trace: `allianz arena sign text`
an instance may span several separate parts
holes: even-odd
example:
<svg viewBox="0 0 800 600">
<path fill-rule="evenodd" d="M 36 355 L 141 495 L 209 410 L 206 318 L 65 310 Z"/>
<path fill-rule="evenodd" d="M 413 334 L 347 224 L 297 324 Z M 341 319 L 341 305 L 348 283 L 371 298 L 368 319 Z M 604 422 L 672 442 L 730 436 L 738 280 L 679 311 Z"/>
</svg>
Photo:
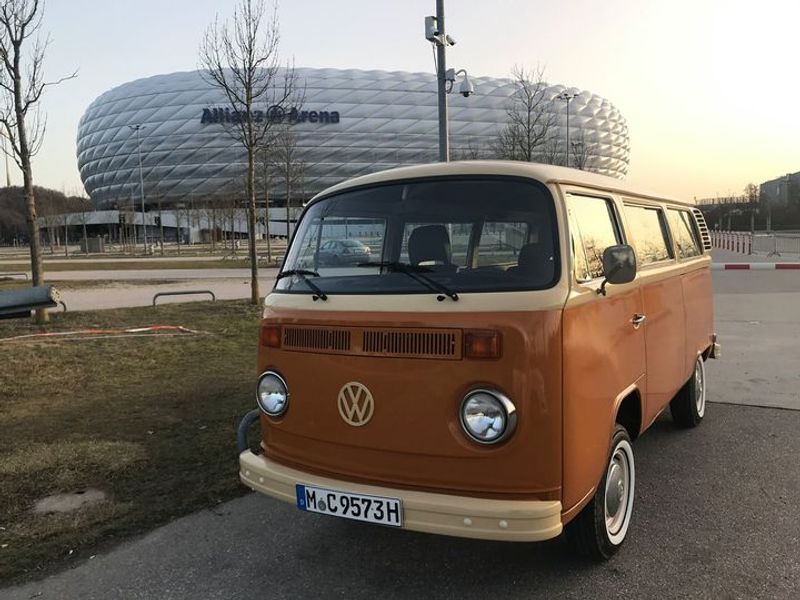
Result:
<svg viewBox="0 0 800 600">
<path fill-rule="evenodd" d="M 331 124 L 339 123 L 341 114 L 337 111 L 325 111 L 303 110 L 293 107 L 287 110 L 278 106 L 273 106 L 265 110 L 252 110 L 252 120 L 257 123 L 266 121 L 275 122 L 282 122 L 286 121 L 290 124 L 304 123 Z M 246 120 L 246 112 L 236 111 L 229 108 L 203 108 L 201 118 L 201 124 L 217 124 L 238 123 Z"/>
</svg>

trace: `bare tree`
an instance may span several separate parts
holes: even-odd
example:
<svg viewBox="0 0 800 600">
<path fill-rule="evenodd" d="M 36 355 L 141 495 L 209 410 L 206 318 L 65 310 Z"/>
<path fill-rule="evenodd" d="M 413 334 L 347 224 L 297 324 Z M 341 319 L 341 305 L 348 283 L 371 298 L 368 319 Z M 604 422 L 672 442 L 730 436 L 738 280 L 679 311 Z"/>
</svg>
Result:
<svg viewBox="0 0 800 600">
<path fill-rule="evenodd" d="M 184 221 L 186 222 L 188 228 L 189 215 L 188 210 L 184 203 L 178 203 L 173 206 L 173 211 L 176 221 L 176 244 L 177 254 L 180 255 L 183 242 L 183 233 L 182 229 Z"/>
<path fill-rule="evenodd" d="M 269 209 L 270 197 L 270 188 L 273 182 L 273 155 L 271 146 L 266 146 L 261 148 L 259 155 L 259 163 L 256 175 L 256 182 L 260 185 L 263 195 L 264 209 L 265 238 L 267 249 L 267 260 L 271 265 L 272 259 L 272 247 L 270 231 L 270 213 Z"/>
<path fill-rule="evenodd" d="M 269 12 L 264 0 L 240 0 L 230 21 L 221 24 L 217 21 L 206 31 L 200 50 L 200 61 L 204 78 L 212 85 L 223 92 L 231 111 L 230 123 L 224 118 L 226 129 L 244 148 L 247 155 L 247 173 L 246 182 L 250 263 L 251 267 L 251 302 L 256 305 L 260 300 L 256 243 L 256 195 L 254 175 L 257 150 L 270 144 L 272 126 L 280 121 L 275 117 L 285 114 L 295 86 L 294 69 L 288 66 L 281 72 L 279 56 L 279 27 L 276 5 Z M 256 108 L 263 105 L 263 110 Z"/>
<path fill-rule="evenodd" d="M 94 211 L 94 207 L 89 199 L 87 198 L 72 196 L 71 201 L 78 206 L 79 210 L 75 215 L 77 222 L 82 228 L 82 234 L 84 250 L 84 253 L 88 255 L 89 251 L 88 235 L 87 226 L 90 219 L 90 214 Z"/>
<path fill-rule="evenodd" d="M 271 154 L 276 179 L 282 183 L 286 206 L 286 218 L 287 244 L 291 234 L 291 209 L 293 194 L 303 187 L 305 174 L 305 162 L 301 159 L 297 143 L 297 138 L 289 124 L 281 124 L 274 133 Z"/>
<path fill-rule="evenodd" d="M 471 137 L 469 137 L 465 146 L 459 146 L 454 149 L 454 154 L 457 160 L 479 160 L 488 158 L 491 152 L 484 148 Z"/>
<path fill-rule="evenodd" d="M 4 145 L 5 152 L 13 158 L 23 175 L 23 184 L 27 210 L 27 218 L 33 285 L 38 286 L 44 284 L 44 276 L 37 219 L 31 159 L 40 149 L 45 130 L 45 119 L 41 116 L 39 102 L 46 87 L 58 84 L 67 79 L 75 77 L 77 73 L 54 81 L 44 81 L 43 66 L 49 39 L 38 35 L 41 28 L 43 12 L 40 0 L 1 0 L 0 5 L 0 69 L 0 124 L 12 148 L 9 152 Z M 48 317 L 46 310 L 36 310 L 36 321 L 43 324 Z"/>
<path fill-rule="evenodd" d="M 217 208 L 214 200 L 210 200 L 203 203 L 202 206 L 201 213 L 205 220 L 208 227 L 209 234 L 211 245 L 211 254 L 215 253 L 216 249 L 217 227 Z"/>
<path fill-rule="evenodd" d="M 558 165 L 565 165 L 565 153 L 563 149 L 562 142 L 557 131 L 551 134 L 541 148 L 540 155 L 540 161 L 545 164 Z"/>
<path fill-rule="evenodd" d="M 590 171 L 594 171 L 595 161 L 597 154 L 597 144 L 589 139 L 587 137 L 583 129 L 581 129 L 575 139 L 570 141 L 571 151 L 571 166 L 580 170 Z"/>
<path fill-rule="evenodd" d="M 551 110 L 551 100 L 545 95 L 548 86 L 544 79 L 544 68 L 538 67 L 533 71 L 516 65 L 512 72 L 514 89 L 506 109 L 507 123 L 500 133 L 495 143 L 495 151 L 499 158 L 531 162 L 541 155 L 543 148 L 550 138 L 552 129 L 556 126 L 556 115 Z"/>
<path fill-rule="evenodd" d="M 744 195 L 747 203 L 753 203 L 758 202 L 759 198 L 759 187 L 752 183 L 748 183 L 744 189 Z"/>
<path fill-rule="evenodd" d="M 63 247 L 64 251 L 64 256 L 67 257 L 69 256 L 69 229 L 70 225 L 74 224 L 74 215 L 68 212 L 64 212 L 59 215 L 59 222 L 63 225 L 64 241 Z"/>
<path fill-rule="evenodd" d="M 227 195 L 216 201 L 216 207 L 220 212 L 219 219 L 220 217 L 223 247 L 224 249 L 226 238 L 230 243 L 230 254 L 225 256 L 236 257 L 235 236 L 235 226 L 240 203 L 238 199 L 232 195 Z"/>
<path fill-rule="evenodd" d="M 157 207 L 156 223 L 159 230 L 159 245 L 161 257 L 165 253 L 164 246 L 165 239 L 164 236 L 163 214 L 162 207 L 162 199 L 160 191 L 160 179 L 155 169 L 148 178 L 148 181 L 152 181 L 153 185 L 150 193 L 150 197 L 155 196 Z"/>
</svg>

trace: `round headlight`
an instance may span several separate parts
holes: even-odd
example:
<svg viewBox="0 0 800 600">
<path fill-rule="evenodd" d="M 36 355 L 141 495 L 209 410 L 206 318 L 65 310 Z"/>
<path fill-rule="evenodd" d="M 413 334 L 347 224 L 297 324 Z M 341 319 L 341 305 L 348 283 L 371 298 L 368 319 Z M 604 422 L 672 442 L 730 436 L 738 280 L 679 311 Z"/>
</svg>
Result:
<svg viewBox="0 0 800 600">
<path fill-rule="evenodd" d="M 506 396 L 499 392 L 491 390 L 474 390 L 467 395 L 462 402 L 460 412 L 461 425 L 467 435 L 473 440 L 482 444 L 494 444 L 506 439 L 512 434 L 516 426 L 517 416 L 515 406 Z"/>
<path fill-rule="evenodd" d="M 270 417 L 278 417 L 284 414 L 288 408 L 289 398 L 289 393 L 285 380 L 275 372 L 267 371 L 259 377 L 257 388 L 257 402 L 261 410 Z"/>
</svg>

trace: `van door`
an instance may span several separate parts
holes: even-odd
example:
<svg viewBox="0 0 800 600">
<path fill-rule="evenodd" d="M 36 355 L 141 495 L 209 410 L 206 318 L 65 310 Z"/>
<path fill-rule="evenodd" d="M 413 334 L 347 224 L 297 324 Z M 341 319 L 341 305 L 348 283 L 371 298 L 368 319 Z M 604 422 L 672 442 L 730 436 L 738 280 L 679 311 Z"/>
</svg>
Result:
<svg viewBox="0 0 800 600">
<path fill-rule="evenodd" d="M 602 254 L 606 247 L 625 242 L 616 206 L 611 198 L 568 193 L 566 198 L 572 246 L 573 284 L 563 315 L 563 476 L 562 503 L 567 513 L 589 496 L 599 481 L 607 461 L 608 447 L 614 424 L 614 402 L 627 390 L 645 387 L 645 346 L 643 328 L 631 322 L 643 312 L 639 283 L 607 286 L 607 297 L 596 293 L 602 281 Z"/>
<path fill-rule="evenodd" d="M 637 256 L 637 276 L 642 294 L 647 364 L 647 390 L 643 421 L 645 428 L 653 421 L 669 402 L 685 381 L 686 343 L 684 301 L 680 273 L 675 261 L 664 212 L 661 207 L 625 203 L 625 219 L 629 236 Z"/>
</svg>

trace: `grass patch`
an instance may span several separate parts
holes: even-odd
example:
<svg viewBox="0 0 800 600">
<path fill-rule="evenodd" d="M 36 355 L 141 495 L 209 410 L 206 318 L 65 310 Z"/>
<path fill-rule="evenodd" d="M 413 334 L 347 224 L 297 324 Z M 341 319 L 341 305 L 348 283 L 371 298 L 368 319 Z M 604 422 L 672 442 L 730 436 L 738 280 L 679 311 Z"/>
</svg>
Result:
<svg viewBox="0 0 800 600">
<path fill-rule="evenodd" d="M 155 285 L 172 285 L 182 283 L 187 280 L 173 279 L 133 279 L 129 280 L 121 279 L 107 279 L 65 280 L 54 279 L 46 281 L 46 285 L 53 285 L 57 290 L 62 291 L 66 290 L 103 289 L 118 287 L 150 286 Z M 27 288 L 32 285 L 31 281 L 6 279 L 0 278 L 0 291 L 14 289 Z"/>
<path fill-rule="evenodd" d="M 123 260 L 106 257 L 91 259 L 79 256 L 73 261 L 66 259 L 55 259 L 51 262 L 46 260 L 43 266 L 46 279 L 52 279 L 47 274 L 65 271 L 91 271 L 158 270 L 187 269 L 206 269 L 249 268 L 251 262 L 244 254 L 237 257 L 208 257 L 203 260 L 176 260 L 152 258 L 142 258 L 138 260 Z M 15 263 L 8 263 L 0 264 L 0 272 L 29 270 L 29 263 L 25 262 Z M 276 268 L 279 264 L 274 257 L 271 263 L 264 257 L 260 256 L 258 262 L 259 267 L 268 268 Z"/>
<path fill-rule="evenodd" d="M 179 304 L 148 308 L 53 314 L 47 331 L 64 331 L 85 328 L 119 328 L 158 324 L 181 325 L 210 334 L 166 337 L 71 341 L 26 341 L 0 344 L 0 524 L 0 581 L 7 583 L 37 576 L 65 566 L 129 535 L 140 533 L 195 510 L 212 506 L 246 492 L 238 481 L 235 434 L 239 418 L 253 407 L 252 390 L 255 374 L 259 309 L 240 301 Z M 108 500 L 67 514 L 36 514 L 31 510 L 35 501 L 50 494 L 73 492 L 93 487 L 105 491 Z M 0 338 L 40 331 L 31 321 L 0 321 Z"/>
<path fill-rule="evenodd" d="M 113 271 L 138 270 L 201 269 L 242 268 L 249 268 L 249 260 L 235 259 L 224 260 L 218 259 L 183 261 L 159 260 L 142 259 L 138 261 L 115 261 L 69 262 L 65 261 L 53 263 L 45 263 L 44 268 L 46 273 L 65 271 L 101 271 L 106 270 Z"/>
</svg>

